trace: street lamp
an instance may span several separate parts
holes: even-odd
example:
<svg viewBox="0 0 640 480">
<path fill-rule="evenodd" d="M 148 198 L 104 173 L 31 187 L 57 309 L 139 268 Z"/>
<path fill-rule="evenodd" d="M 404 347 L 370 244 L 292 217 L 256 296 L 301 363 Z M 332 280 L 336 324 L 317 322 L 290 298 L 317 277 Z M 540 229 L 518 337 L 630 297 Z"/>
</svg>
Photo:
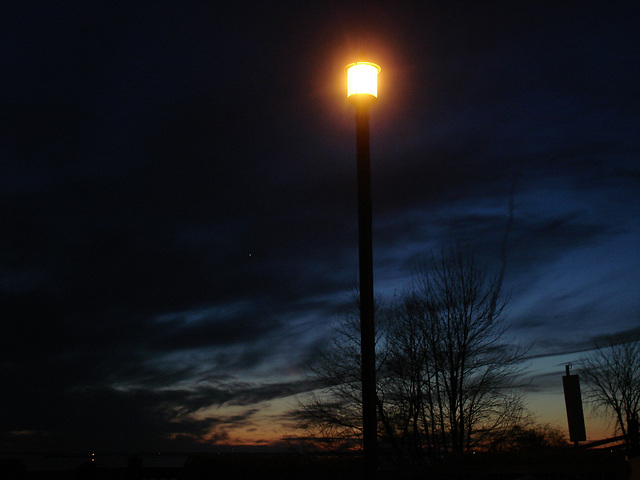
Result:
<svg viewBox="0 0 640 480">
<path fill-rule="evenodd" d="M 377 99 L 377 76 L 381 69 L 378 65 L 368 62 L 357 62 L 347 66 L 347 98 L 356 108 L 356 136 L 357 160 L 359 260 L 361 347 L 364 469 L 365 478 L 374 478 L 377 465 L 377 437 L 375 347 L 374 307 L 372 240 L 372 220 L 370 166 L 369 108 Z"/>
</svg>

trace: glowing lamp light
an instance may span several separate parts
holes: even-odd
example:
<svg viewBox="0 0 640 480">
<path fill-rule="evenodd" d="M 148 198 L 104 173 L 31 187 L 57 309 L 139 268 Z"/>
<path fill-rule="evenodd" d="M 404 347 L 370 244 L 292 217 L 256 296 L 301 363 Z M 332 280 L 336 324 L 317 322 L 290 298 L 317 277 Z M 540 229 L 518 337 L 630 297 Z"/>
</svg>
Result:
<svg viewBox="0 0 640 480">
<path fill-rule="evenodd" d="M 377 89 L 377 76 L 381 69 L 378 65 L 368 62 L 357 62 L 346 66 L 347 78 L 347 99 L 353 103 L 361 101 L 365 99 L 371 102 L 376 101 L 378 92 Z"/>
</svg>

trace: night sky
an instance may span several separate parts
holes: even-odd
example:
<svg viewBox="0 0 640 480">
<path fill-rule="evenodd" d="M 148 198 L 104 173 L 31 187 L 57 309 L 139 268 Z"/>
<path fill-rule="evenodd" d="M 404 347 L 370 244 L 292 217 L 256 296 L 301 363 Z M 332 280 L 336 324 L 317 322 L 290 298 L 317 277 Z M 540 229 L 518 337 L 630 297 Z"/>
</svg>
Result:
<svg viewBox="0 0 640 480">
<path fill-rule="evenodd" d="M 530 346 L 531 408 L 540 418 L 565 428 L 560 378 L 566 361 L 573 361 L 602 335 L 640 330 L 640 5 L 636 2 L 111 2 L 16 2 L 1 8 L 0 310 L 1 451 L 91 451 L 204 450 L 212 445 L 273 443 L 295 432 L 287 412 L 312 386 L 306 365 L 329 343 L 331 329 L 350 305 L 357 280 L 357 220 L 354 110 L 345 97 L 345 67 L 363 52 L 381 67 L 378 103 L 371 110 L 371 133 L 375 285 L 380 297 L 390 300 L 408 284 L 415 262 L 452 245 L 469 246 L 492 271 L 500 268 L 500 247 L 509 218 L 510 191 L 513 203 L 504 288 L 510 295 L 508 318 L 514 340 Z"/>
</svg>

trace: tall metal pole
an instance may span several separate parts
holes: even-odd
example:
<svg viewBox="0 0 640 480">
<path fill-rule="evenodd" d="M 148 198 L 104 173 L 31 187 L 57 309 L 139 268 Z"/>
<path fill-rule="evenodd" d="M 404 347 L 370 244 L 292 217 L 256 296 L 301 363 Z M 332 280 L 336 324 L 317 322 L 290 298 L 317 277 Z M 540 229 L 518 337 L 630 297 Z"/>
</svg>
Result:
<svg viewBox="0 0 640 480">
<path fill-rule="evenodd" d="M 377 467 L 376 369 L 375 364 L 374 290 L 373 285 L 372 228 L 372 213 L 370 167 L 369 110 L 369 102 L 362 101 L 356 103 L 356 134 L 357 156 L 358 201 L 359 264 L 360 298 L 361 350 L 362 386 L 364 471 L 365 478 L 370 479 L 374 478 Z"/>
</svg>

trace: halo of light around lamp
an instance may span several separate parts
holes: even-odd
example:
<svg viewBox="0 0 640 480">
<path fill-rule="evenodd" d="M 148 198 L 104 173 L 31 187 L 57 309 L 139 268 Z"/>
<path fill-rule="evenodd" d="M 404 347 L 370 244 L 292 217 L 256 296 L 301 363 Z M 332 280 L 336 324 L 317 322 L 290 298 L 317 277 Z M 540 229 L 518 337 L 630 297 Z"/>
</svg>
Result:
<svg viewBox="0 0 640 480">
<path fill-rule="evenodd" d="M 377 98 L 378 93 L 377 88 L 377 76 L 381 69 L 378 65 L 368 62 L 357 62 L 347 65 L 346 69 L 347 75 L 347 99 L 353 103 L 359 103 L 363 101 L 373 103 Z"/>
</svg>

